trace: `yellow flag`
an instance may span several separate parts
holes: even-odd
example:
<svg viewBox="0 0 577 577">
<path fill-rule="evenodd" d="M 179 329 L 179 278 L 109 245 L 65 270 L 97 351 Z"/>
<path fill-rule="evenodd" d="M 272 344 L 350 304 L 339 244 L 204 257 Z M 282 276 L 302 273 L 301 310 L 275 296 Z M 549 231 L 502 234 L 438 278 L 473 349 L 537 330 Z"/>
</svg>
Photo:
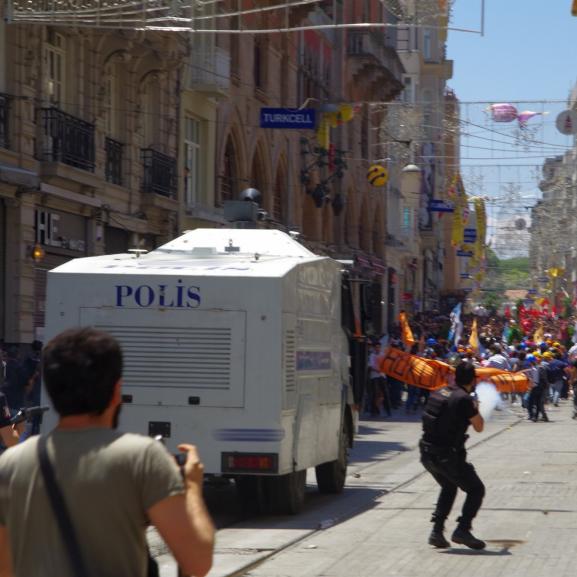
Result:
<svg viewBox="0 0 577 577">
<path fill-rule="evenodd" d="M 320 148 L 327 150 L 330 148 L 330 126 L 328 121 L 323 114 L 317 130 L 317 141 Z"/>
<path fill-rule="evenodd" d="M 411 329 L 406 316 L 406 313 L 402 312 L 399 315 L 399 321 L 401 329 L 401 336 L 402 340 L 406 347 L 410 350 L 415 343 L 415 340 Z"/>
<path fill-rule="evenodd" d="M 474 319 L 473 323 L 470 337 L 469 342 L 469 346 L 478 354 L 480 347 L 480 343 L 478 335 L 477 323 L 477 319 Z"/>
<path fill-rule="evenodd" d="M 533 338 L 533 342 L 537 343 L 538 344 L 542 342 L 544 342 L 544 332 L 543 327 L 541 324 L 536 330 L 534 333 Z"/>
</svg>

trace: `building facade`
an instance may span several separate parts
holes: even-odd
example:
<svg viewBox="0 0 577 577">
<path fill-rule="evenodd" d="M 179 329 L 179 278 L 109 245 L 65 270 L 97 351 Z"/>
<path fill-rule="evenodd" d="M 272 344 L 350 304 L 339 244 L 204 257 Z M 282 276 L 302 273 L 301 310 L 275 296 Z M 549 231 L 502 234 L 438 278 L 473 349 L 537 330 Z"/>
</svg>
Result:
<svg viewBox="0 0 577 577">
<path fill-rule="evenodd" d="M 105 32 L 39 25 L 3 24 L 0 30 L 1 85 L 0 194 L 1 266 L 0 337 L 8 343 L 26 343 L 43 338 L 46 271 L 72 258 L 107 253 L 124 252 L 131 248 L 150 249 L 178 233 L 179 195 L 183 185 L 178 169 L 180 90 L 186 71 L 183 65 L 189 53 L 187 39 L 178 35 L 123 31 Z"/>
<path fill-rule="evenodd" d="M 443 135 L 445 83 L 451 74 L 451 64 L 445 57 L 447 14 L 430 13 L 423 2 L 337 1 L 297 4 L 288 15 L 285 10 L 253 10 L 251 1 L 228 0 L 220 3 L 200 3 L 191 10 L 191 32 L 83 29 L 22 23 L 0 24 L 0 338 L 9 343 L 28 343 L 43 336 L 46 272 L 71 258 L 155 247 L 189 228 L 228 226 L 222 207 L 248 187 L 260 190 L 265 217 L 258 225 L 294 231 L 311 250 L 342 260 L 366 291 L 364 302 L 374 321 L 375 336 L 394 324 L 402 307 L 416 312 L 436 307 L 443 282 L 444 235 L 428 210 L 428 199 L 441 196 L 447 176 Z M 260 127 L 262 108 L 315 109 L 317 129 L 283 130 Z M 387 167 L 388 184 L 372 186 L 366 172 L 374 165 Z M 402 135 L 400 108 L 421 125 L 413 133 Z M 288 26 L 299 31 L 263 34 L 241 31 Z M 374 27 L 343 29 L 341 23 L 380 23 Z M 419 179 L 402 171 L 412 163 L 418 165 Z M 417 18 L 421 25 L 402 29 L 401 22 Z"/>
</svg>

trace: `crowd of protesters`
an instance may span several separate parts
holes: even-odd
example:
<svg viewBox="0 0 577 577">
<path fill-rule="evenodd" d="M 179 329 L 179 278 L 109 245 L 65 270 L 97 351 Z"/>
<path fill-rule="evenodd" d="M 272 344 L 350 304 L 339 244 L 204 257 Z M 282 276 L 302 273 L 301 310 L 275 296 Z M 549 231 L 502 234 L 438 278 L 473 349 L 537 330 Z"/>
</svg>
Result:
<svg viewBox="0 0 577 577">
<path fill-rule="evenodd" d="M 573 399 L 573 418 L 577 418 L 577 321 L 576 317 L 562 318 L 547 314 L 536 315 L 522 308 L 513 315 L 507 309 L 503 315 L 473 314 L 461 315 L 458 320 L 459 328 L 455 332 L 455 320 L 448 315 L 442 315 L 435 311 L 415 315 L 409 322 L 416 343 L 410 349 L 402 342 L 400 325 L 394 326 L 390 333 L 373 342 L 369 359 L 369 371 L 364 409 L 367 415 L 389 417 L 395 409 L 401 409 L 407 414 L 416 412 L 426 401 L 427 391 L 400 382 L 380 372 L 380 360 L 384 351 L 389 346 L 402 348 L 413 354 L 446 362 L 455 366 L 461 359 L 468 359 L 479 367 L 491 367 L 512 372 L 525 371 L 529 381 L 529 390 L 522 395 L 511 394 L 509 400 L 514 404 L 520 404 L 527 409 L 527 417 L 533 421 L 549 421 L 546 411 L 546 405 L 559 406 L 560 400 Z M 474 345 L 471 334 L 476 331 Z"/>
</svg>

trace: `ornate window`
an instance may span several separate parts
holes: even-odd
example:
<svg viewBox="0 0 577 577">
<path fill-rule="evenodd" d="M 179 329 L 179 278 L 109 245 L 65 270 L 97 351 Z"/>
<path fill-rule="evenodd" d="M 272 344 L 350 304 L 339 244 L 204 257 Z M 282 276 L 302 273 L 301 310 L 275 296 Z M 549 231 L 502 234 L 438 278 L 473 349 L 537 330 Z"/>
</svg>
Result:
<svg viewBox="0 0 577 577">
<path fill-rule="evenodd" d="M 61 107 L 65 101 L 66 93 L 66 38 L 48 27 L 46 43 L 44 47 L 45 73 L 45 87 L 49 103 Z"/>
<path fill-rule="evenodd" d="M 223 168 L 224 168 L 221 180 L 220 195 L 220 204 L 227 200 L 233 200 L 238 192 L 237 187 L 237 180 L 238 176 L 237 171 L 235 147 L 231 136 L 229 136 L 227 142 L 224 155 Z"/>
<path fill-rule="evenodd" d="M 286 176 L 283 169 L 279 168 L 277 171 L 273 193 L 273 197 L 272 216 L 275 221 L 281 223 L 286 223 L 286 209 L 285 205 L 286 199 Z"/>
<path fill-rule="evenodd" d="M 184 146 L 185 168 L 185 201 L 188 206 L 194 206 L 199 204 L 202 184 L 202 162 L 201 158 L 202 150 L 201 146 L 202 132 L 202 123 L 199 119 L 192 117 L 186 117 L 185 122 L 185 135 Z"/>
</svg>

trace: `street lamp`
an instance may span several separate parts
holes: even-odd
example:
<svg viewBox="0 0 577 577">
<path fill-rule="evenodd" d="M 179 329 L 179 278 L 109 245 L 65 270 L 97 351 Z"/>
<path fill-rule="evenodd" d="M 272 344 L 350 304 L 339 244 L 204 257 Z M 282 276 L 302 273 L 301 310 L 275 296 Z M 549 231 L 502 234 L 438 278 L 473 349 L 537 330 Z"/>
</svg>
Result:
<svg viewBox="0 0 577 577">
<path fill-rule="evenodd" d="M 422 173 L 420 168 L 416 165 L 411 163 L 405 166 L 401 171 L 401 191 L 403 195 L 408 194 L 418 194 L 420 191 L 421 179 Z"/>
</svg>

